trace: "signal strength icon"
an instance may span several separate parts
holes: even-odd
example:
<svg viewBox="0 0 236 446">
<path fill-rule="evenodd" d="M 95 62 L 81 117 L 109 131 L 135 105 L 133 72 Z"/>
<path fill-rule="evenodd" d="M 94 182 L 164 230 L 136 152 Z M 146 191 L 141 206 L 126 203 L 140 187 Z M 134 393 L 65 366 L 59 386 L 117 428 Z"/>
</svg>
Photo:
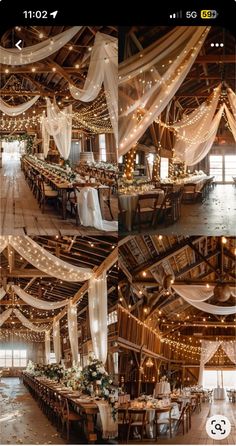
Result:
<svg viewBox="0 0 236 446">
<path fill-rule="evenodd" d="M 182 11 L 182 10 L 175 13 L 169 15 L 170 20 L 171 19 L 182 18 Z"/>
</svg>

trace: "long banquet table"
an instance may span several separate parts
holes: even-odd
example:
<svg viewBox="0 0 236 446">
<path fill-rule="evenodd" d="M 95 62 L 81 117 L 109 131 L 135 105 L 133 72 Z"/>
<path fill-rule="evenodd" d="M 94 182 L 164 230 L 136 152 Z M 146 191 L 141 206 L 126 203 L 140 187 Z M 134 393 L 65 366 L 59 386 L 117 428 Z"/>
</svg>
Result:
<svg viewBox="0 0 236 446">
<path fill-rule="evenodd" d="M 45 181 L 49 182 L 53 187 L 55 189 L 60 193 L 62 202 L 62 217 L 65 221 L 67 213 L 67 201 L 68 193 L 72 192 L 76 186 L 80 188 L 91 186 L 98 190 L 99 201 L 101 206 L 100 194 L 99 193 L 99 187 L 98 189 L 99 184 L 95 183 L 87 183 L 89 182 L 79 183 L 75 182 L 73 183 L 67 180 L 62 178 L 58 175 L 53 173 L 49 170 L 39 165 L 32 160 L 25 158 L 24 157 L 22 162 L 25 169 L 26 168 L 35 169 L 33 170 L 43 177 Z"/>
<path fill-rule="evenodd" d="M 54 383 L 46 379 L 34 377 L 27 373 L 23 373 L 23 382 L 33 388 L 36 380 L 42 384 L 49 389 L 55 392 L 68 399 L 73 406 L 84 416 L 85 420 L 85 429 L 84 429 L 87 439 L 88 443 L 94 444 L 97 440 L 97 435 L 95 427 L 95 419 L 99 412 L 99 409 L 95 401 L 96 400 L 91 399 L 86 402 L 87 395 L 84 396 L 84 398 L 78 396 L 78 392 L 67 389 L 67 391 L 58 388 L 58 383 Z"/>
</svg>

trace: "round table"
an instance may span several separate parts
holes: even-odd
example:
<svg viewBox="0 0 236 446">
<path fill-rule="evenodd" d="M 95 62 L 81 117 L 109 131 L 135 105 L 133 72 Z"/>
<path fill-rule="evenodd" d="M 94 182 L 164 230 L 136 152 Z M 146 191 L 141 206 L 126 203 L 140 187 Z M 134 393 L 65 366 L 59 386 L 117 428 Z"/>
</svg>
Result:
<svg viewBox="0 0 236 446">
<path fill-rule="evenodd" d="M 226 399 L 226 392 L 224 388 L 215 388 L 213 394 L 214 399 L 217 400 L 222 400 Z"/>
<path fill-rule="evenodd" d="M 156 383 L 154 391 L 154 396 L 161 394 L 169 394 L 171 391 L 170 387 L 170 383 L 166 382 L 160 382 Z"/>
<path fill-rule="evenodd" d="M 130 231 L 132 230 L 133 216 L 137 206 L 138 199 L 138 195 L 143 195 L 152 193 L 156 193 L 158 197 L 158 204 L 161 204 L 164 198 L 165 192 L 161 189 L 157 189 L 155 190 L 145 191 L 137 193 L 120 194 L 119 197 L 121 209 L 126 211 L 125 220 L 125 225 L 127 230 Z"/>
</svg>

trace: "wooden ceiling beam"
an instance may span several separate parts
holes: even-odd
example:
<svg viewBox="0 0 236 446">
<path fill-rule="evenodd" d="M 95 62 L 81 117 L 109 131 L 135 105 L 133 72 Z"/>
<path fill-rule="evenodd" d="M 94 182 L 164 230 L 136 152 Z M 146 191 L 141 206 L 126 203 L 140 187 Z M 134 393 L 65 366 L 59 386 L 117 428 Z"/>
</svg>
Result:
<svg viewBox="0 0 236 446">
<path fill-rule="evenodd" d="M 230 63 L 236 64 L 236 55 L 232 53 L 233 54 L 212 54 L 198 55 L 194 63 L 201 64 L 206 63 L 210 63 L 210 64 L 214 63 L 219 64 L 223 64 L 227 63 L 232 64 Z"/>
</svg>

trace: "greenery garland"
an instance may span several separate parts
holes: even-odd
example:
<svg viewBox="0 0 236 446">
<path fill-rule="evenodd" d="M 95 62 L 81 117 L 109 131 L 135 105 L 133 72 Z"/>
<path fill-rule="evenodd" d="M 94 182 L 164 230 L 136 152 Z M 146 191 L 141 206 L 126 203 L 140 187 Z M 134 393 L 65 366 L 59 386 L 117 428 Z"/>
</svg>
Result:
<svg viewBox="0 0 236 446">
<path fill-rule="evenodd" d="M 34 140 L 34 136 L 33 136 L 26 133 L 24 134 L 16 135 L 12 136 L 8 136 L 0 135 L 0 140 L 3 140 L 7 142 L 19 141 L 26 141 L 26 153 L 30 154 L 31 153 L 32 153 L 33 144 Z"/>
</svg>

